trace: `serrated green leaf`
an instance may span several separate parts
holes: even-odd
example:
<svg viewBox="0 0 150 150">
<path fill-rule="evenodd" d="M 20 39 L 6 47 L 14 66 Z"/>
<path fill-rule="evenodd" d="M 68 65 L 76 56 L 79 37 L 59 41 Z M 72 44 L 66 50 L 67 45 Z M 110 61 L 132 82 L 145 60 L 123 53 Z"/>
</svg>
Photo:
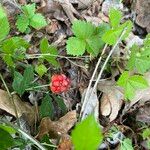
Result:
<svg viewBox="0 0 150 150">
<path fill-rule="evenodd" d="M 131 31 L 132 27 L 133 26 L 131 21 L 126 21 L 125 23 L 121 25 L 114 29 L 111 29 L 107 31 L 106 32 L 103 36 L 102 39 L 104 42 L 110 45 L 114 45 L 117 41 L 121 35 L 121 34 L 123 31 L 124 29 L 125 31 L 125 32 L 121 39 L 122 40 L 124 40 L 128 35 Z"/>
<path fill-rule="evenodd" d="M 54 107 L 52 102 L 52 98 L 47 94 L 42 101 L 42 103 L 40 107 L 40 117 L 42 118 L 46 117 L 50 117 L 52 119 L 54 115 Z"/>
<path fill-rule="evenodd" d="M 144 140 L 150 137 L 150 128 L 147 128 L 143 130 L 142 136 Z"/>
<path fill-rule="evenodd" d="M 35 67 L 35 70 L 39 75 L 41 78 L 47 71 L 47 67 L 46 69 L 45 65 L 41 64 L 41 65 Z"/>
<path fill-rule="evenodd" d="M 79 56 L 84 54 L 85 53 L 85 49 L 86 45 L 85 41 L 82 40 L 75 37 L 70 37 L 67 41 L 67 45 L 66 50 L 67 48 L 67 54 L 74 55 L 75 56 Z"/>
<path fill-rule="evenodd" d="M 25 90 L 31 86 L 31 81 L 33 81 L 34 77 L 33 67 L 29 65 L 30 66 L 27 66 L 24 72 L 23 77 L 19 72 L 15 72 L 14 74 L 13 87 L 13 88 L 18 94 L 22 95 L 25 91 Z"/>
<path fill-rule="evenodd" d="M 127 69 L 131 70 L 135 70 L 142 74 L 149 70 L 150 68 L 150 51 L 148 47 L 148 49 L 146 48 L 142 48 L 141 50 L 138 46 L 134 45 L 131 49 L 131 53 L 130 58 L 128 61 L 127 65 Z M 145 50 L 143 51 L 142 49 L 143 49 Z"/>
<path fill-rule="evenodd" d="M 16 24 L 17 25 L 17 29 L 21 32 L 24 33 L 27 29 L 29 25 L 29 18 L 23 14 L 22 14 L 18 16 Z"/>
<path fill-rule="evenodd" d="M 10 38 L 4 41 L 2 45 L 2 51 L 7 54 L 13 54 L 15 50 L 23 48 L 27 49 L 29 47 L 29 43 L 22 38 L 20 37 L 14 37 Z"/>
<path fill-rule="evenodd" d="M 9 66 L 14 67 L 15 65 L 12 58 L 12 55 L 4 55 L 3 58 L 4 62 Z"/>
<path fill-rule="evenodd" d="M 133 148 L 131 139 L 127 138 L 125 138 L 121 143 L 121 150 L 135 150 Z"/>
<path fill-rule="evenodd" d="M 63 114 L 66 114 L 67 112 L 67 108 L 62 98 L 61 98 L 57 96 L 53 95 L 53 97 L 58 105 L 58 106 L 61 110 Z"/>
<path fill-rule="evenodd" d="M 110 21 L 112 28 L 117 28 L 120 24 L 120 20 L 121 22 L 122 15 L 121 11 L 118 10 L 114 8 L 111 8 L 109 14 Z"/>
<path fill-rule="evenodd" d="M 75 129 L 73 130 L 71 135 L 73 144 L 75 149 L 76 150 L 96 150 L 101 143 L 103 139 L 103 136 L 99 125 L 96 121 L 93 115 L 89 115 L 87 118 L 80 123 L 76 125 Z"/>
<path fill-rule="evenodd" d="M 5 150 L 12 147 L 13 146 L 15 146 L 15 142 L 11 135 L 6 131 L 1 128 L 0 129 L 0 140 L 1 138 L 0 142 L 0 146 L 1 150 Z"/>
<path fill-rule="evenodd" d="M 8 34 L 10 30 L 9 23 L 7 17 L 7 15 L 4 10 L 2 6 L 1 5 L 0 3 L 0 41 L 4 39 L 5 39 Z"/>
<path fill-rule="evenodd" d="M 48 40 L 45 38 L 43 38 L 40 43 L 40 49 L 42 53 L 46 53 L 49 46 Z"/>
<path fill-rule="evenodd" d="M 41 29 L 41 28 L 46 26 L 47 24 L 47 23 L 43 15 L 39 13 L 35 14 L 34 14 L 31 19 L 30 22 L 30 24 L 33 28 L 37 29 Z"/>
<path fill-rule="evenodd" d="M 87 45 L 86 48 L 89 53 L 95 57 L 96 56 L 99 54 L 104 45 L 104 42 L 100 39 L 99 35 L 95 35 L 97 36 L 93 36 L 87 39 L 86 41 Z"/>
<path fill-rule="evenodd" d="M 47 61 L 56 67 L 59 67 L 59 64 L 57 60 L 56 60 L 58 53 L 57 49 L 55 49 L 57 48 L 53 46 L 48 44 L 48 40 L 45 38 L 41 40 L 40 45 L 40 49 L 42 54 L 46 54 L 47 55 L 43 55 L 42 58 L 47 60 Z"/>
<path fill-rule="evenodd" d="M 148 87 L 148 83 L 144 78 L 143 76 L 137 75 L 130 76 L 128 71 L 124 71 L 126 72 L 123 72 L 119 79 L 117 83 L 118 85 L 124 88 L 125 95 L 125 99 L 126 98 L 130 100 L 134 97 L 135 91 L 138 89 L 143 89 Z"/>
<path fill-rule="evenodd" d="M 85 39 L 90 37 L 95 33 L 96 29 L 96 28 L 92 23 L 79 20 L 75 21 L 74 20 L 72 27 L 72 28 L 74 35 L 81 39 Z"/>
<path fill-rule="evenodd" d="M 32 18 L 35 13 L 35 3 L 31 4 L 30 4 L 22 6 L 22 9 L 24 13 L 28 18 Z"/>
<path fill-rule="evenodd" d="M 20 86 L 23 79 L 23 77 L 19 72 L 15 71 L 14 74 L 14 78 L 12 86 L 14 90 L 18 93 L 22 93 L 20 92 L 21 90 Z"/>
<path fill-rule="evenodd" d="M 97 28 L 96 26 L 96 35 L 99 35 L 100 39 L 106 32 L 106 31 L 110 30 L 110 25 L 106 23 L 104 23 L 100 24 Z"/>
</svg>

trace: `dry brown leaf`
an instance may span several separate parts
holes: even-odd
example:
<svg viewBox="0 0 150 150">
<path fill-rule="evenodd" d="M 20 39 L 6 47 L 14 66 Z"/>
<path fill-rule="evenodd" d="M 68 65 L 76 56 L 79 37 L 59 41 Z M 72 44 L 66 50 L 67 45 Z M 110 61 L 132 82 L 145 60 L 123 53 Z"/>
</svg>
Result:
<svg viewBox="0 0 150 150">
<path fill-rule="evenodd" d="M 98 85 L 98 89 L 103 92 L 103 95 L 101 99 L 101 107 L 100 105 L 101 112 L 103 116 L 109 116 L 110 122 L 114 120 L 117 116 L 120 109 L 122 105 L 123 95 L 123 93 L 121 92 L 119 87 L 115 86 L 115 82 L 111 81 L 103 81 L 103 83 L 101 83 Z"/>
<path fill-rule="evenodd" d="M 66 135 L 69 130 L 73 127 L 77 120 L 76 115 L 76 111 L 72 111 L 68 112 L 65 116 L 61 117 L 58 121 L 53 121 L 48 117 L 43 118 L 40 124 L 39 132 L 36 137 L 37 139 L 41 139 L 45 134 L 49 134 L 49 137 L 53 139 L 55 139 L 62 136 L 62 135 Z"/>
<path fill-rule="evenodd" d="M 13 103 L 14 100 L 14 103 L 17 111 L 18 117 L 19 117 L 23 116 L 21 115 L 25 116 L 25 117 L 30 125 L 33 125 L 35 121 L 35 108 L 28 103 L 21 101 L 21 100 L 17 95 L 13 95 L 13 97 L 12 95 L 13 101 L 10 98 L 7 92 L 3 90 L 0 89 L 0 109 L 4 110 L 10 114 L 16 117 L 15 111 Z"/>
</svg>

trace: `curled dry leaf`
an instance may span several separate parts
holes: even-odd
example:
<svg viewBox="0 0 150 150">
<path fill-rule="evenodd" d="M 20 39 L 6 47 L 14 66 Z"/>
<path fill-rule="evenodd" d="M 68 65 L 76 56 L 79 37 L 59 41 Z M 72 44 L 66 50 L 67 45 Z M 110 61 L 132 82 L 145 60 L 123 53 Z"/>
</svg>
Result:
<svg viewBox="0 0 150 150">
<path fill-rule="evenodd" d="M 15 103 L 15 106 L 17 111 L 18 117 L 25 116 L 25 120 L 26 118 L 29 124 L 30 125 L 32 126 L 35 122 L 35 116 L 36 116 L 35 112 L 35 108 L 28 103 L 21 101 L 21 99 L 16 95 L 14 95 L 12 96 L 13 100 L 11 99 L 10 98 L 7 92 L 3 90 L 0 89 L 0 109 L 4 110 L 10 114 L 14 116 L 16 116 L 15 113 L 14 105 Z M 13 102 L 14 100 L 14 103 L 13 105 Z"/>
<path fill-rule="evenodd" d="M 122 101 L 124 96 L 119 87 L 115 86 L 115 82 L 111 81 L 103 81 L 103 83 L 99 83 L 98 88 L 99 90 L 103 92 L 102 98 L 101 99 L 101 103 L 100 107 L 101 113 L 103 116 L 109 116 L 110 122 L 114 120 L 114 118 L 115 120 L 121 107 L 123 102 Z"/>
<path fill-rule="evenodd" d="M 48 117 L 43 118 L 41 121 L 40 125 L 39 132 L 36 137 L 37 139 L 41 139 L 45 134 L 49 134 L 49 137 L 53 139 L 56 139 L 63 136 L 64 135 L 66 135 L 69 130 L 73 127 L 77 120 L 76 115 L 76 111 L 72 111 L 68 112 L 65 116 L 61 117 L 58 121 L 53 121 Z"/>
</svg>

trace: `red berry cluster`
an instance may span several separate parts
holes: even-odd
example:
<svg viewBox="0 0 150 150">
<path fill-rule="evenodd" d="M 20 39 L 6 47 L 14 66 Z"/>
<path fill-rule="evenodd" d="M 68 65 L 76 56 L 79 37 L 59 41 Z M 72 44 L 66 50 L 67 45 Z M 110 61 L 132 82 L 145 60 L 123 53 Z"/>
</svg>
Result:
<svg viewBox="0 0 150 150">
<path fill-rule="evenodd" d="M 56 74 L 52 76 L 51 81 L 50 88 L 53 93 L 58 93 L 56 94 L 64 92 L 68 90 L 70 86 L 70 82 L 71 83 L 69 78 L 68 78 L 63 74 Z"/>
</svg>

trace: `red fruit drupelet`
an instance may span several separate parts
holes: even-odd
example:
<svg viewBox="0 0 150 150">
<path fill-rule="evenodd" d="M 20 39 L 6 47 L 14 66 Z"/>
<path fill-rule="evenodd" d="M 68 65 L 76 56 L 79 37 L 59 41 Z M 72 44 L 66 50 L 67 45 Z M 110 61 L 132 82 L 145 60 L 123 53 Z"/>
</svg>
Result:
<svg viewBox="0 0 150 150">
<path fill-rule="evenodd" d="M 51 79 L 50 88 L 52 92 L 58 94 L 64 92 L 66 92 L 69 88 L 71 83 L 70 79 L 63 74 L 56 74 L 52 76 Z"/>
</svg>

